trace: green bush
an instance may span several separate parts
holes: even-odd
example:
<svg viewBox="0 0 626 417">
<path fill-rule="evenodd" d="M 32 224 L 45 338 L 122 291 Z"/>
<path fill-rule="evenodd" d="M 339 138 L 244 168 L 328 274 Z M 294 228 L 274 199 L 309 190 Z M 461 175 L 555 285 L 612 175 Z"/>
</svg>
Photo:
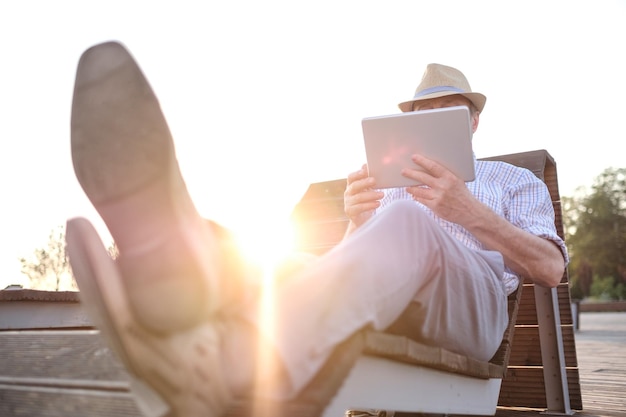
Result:
<svg viewBox="0 0 626 417">
<path fill-rule="evenodd" d="M 622 300 L 626 298 L 626 287 L 622 282 L 616 285 L 614 277 L 603 277 L 605 278 L 594 277 L 591 287 L 591 297 L 603 301 Z"/>
<path fill-rule="evenodd" d="M 576 277 L 571 277 L 569 284 L 570 298 L 573 300 L 581 300 L 585 298 L 585 296 L 583 292 L 580 284 L 580 280 Z"/>
</svg>

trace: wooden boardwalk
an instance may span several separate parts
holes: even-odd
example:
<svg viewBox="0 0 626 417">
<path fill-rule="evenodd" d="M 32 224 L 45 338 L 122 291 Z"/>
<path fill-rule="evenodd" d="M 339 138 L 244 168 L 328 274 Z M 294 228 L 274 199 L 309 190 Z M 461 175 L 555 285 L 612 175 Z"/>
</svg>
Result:
<svg viewBox="0 0 626 417">
<path fill-rule="evenodd" d="M 594 415 L 603 416 L 626 416 L 626 313 L 596 312 L 598 313 L 581 313 L 580 328 L 575 335 L 580 371 L 581 386 L 584 410 Z"/>
<path fill-rule="evenodd" d="M 576 347 L 580 372 L 580 381 L 582 394 L 583 410 L 575 413 L 580 417 L 626 417 L 626 312 L 583 312 L 580 316 L 580 329 L 575 333 Z M 539 411 L 499 408 L 496 416 L 501 417 L 531 417 L 547 415 Z"/>
<path fill-rule="evenodd" d="M 62 417 L 84 415 L 79 411 L 86 406 L 81 401 L 87 402 L 94 412 L 87 415 L 140 416 L 127 389 L 126 372 L 100 339 L 97 330 L 5 330 L 0 334 L 0 415 L 8 417 L 15 416 L 35 416 Z M 580 318 L 580 328 L 575 334 L 580 371 L 580 378 L 584 410 L 575 412 L 579 417 L 617 417 L 626 416 L 626 313 L 581 313 Z M 538 417 L 547 415 L 542 410 L 499 408 L 496 415 L 500 417 Z M 73 343 L 68 344 L 69 337 Z M 50 364 L 55 364 L 51 370 Z"/>
</svg>

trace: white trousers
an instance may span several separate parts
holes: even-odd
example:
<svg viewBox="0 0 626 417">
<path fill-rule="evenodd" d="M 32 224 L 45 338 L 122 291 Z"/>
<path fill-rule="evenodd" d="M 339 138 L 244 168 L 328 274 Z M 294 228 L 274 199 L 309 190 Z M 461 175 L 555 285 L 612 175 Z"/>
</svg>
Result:
<svg viewBox="0 0 626 417">
<path fill-rule="evenodd" d="M 507 297 L 501 279 L 504 267 L 501 255 L 497 252 L 470 250 L 449 235 L 411 201 L 397 201 L 376 215 L 345 240 L 276 289 L 274 306 L 275 314 L 274 331 L 270 332 L 257 321 L 256 325 L 275 346 L 285 365 L 291 384 L 288 394 L 295 394 L 308 383 L 328 358 L 334 347 L 367 325 L 381 331 L 394 322 L 412 301 L 419 304 L 421 314 L 415 325 L 420 327 L 417 331 L 425 342 L 483 360 L 489 360 L 498 349 L 508 322 L 508 308 Z"/>
</svg>

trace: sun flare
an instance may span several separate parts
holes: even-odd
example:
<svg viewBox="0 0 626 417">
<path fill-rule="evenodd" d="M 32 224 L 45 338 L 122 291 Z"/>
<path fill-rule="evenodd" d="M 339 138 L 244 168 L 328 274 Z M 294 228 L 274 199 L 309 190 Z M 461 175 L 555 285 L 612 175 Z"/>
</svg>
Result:
<svg viewBox="0 0 626 417">
<path fill-rule="evenodd" d="M 294 251 L 295 245 L 295 229 L 293 224 L 288 221 L 268 221 L 263 224 L 257 224 L 252 227 L 243 227 L 242 230 L 234 230 L 235 236 L 238 246 L 245 258 L 254 264 L 261 266 L 266 273 L 274 269 L 282 260 Z"/>
<path fill-rule="evenodd" d="M 258 314 L 261 319 L 261 325 L 264 329 L 263 334 L 275 334 L 275 286 L 277 282 L 277 271 L 281 263 L 294 252 L 295 244 L 295 229 L 293 223 L 286 221 L 266 221 L 263 225 L 257 224 L 253 227 L 248 227 L 241 231 L 235 231 L 235 237 L 237 244 L 245 259 L 263 271 L 261 279 L 261 297 Z M 272 391 L 271 385 L 281 383 L 274 380 L 269 381 L 262 376 L 274 375 L 278 365 L 274 362 L 276 358 L 275 353 L 260 348 L 256 353 L 257 357 L 256 361 L 258 368 L 256 373 L 258 379 L 255 383 L 256 389 Z M 255 404 L 259 408 L 262 404 Z"/>
</svg>

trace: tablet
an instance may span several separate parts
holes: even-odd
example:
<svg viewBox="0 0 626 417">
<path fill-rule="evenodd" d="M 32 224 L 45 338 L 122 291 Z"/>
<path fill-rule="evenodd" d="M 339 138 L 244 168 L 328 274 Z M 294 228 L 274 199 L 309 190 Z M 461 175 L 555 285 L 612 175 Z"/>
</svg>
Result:
<svg viewBox="0 0 626 417">
<path fill-rule="evenodd" d="M 411 156 L 416 153 L 421 154 L 443 165 L 464 181 L 472 181 L 476 178 L 471 140 L 472 135 L 468 108 L 463 105 L 443 108 L 401 113 L 392 115 L 369 117 L 362 120 L 362 125 L 369 176 L 376 178 L 376 188 L 402 187 L 420 184 L 401 175 L 401 170 L 406 167 L 420 169 L 411 161 Z"/>
</svg>

